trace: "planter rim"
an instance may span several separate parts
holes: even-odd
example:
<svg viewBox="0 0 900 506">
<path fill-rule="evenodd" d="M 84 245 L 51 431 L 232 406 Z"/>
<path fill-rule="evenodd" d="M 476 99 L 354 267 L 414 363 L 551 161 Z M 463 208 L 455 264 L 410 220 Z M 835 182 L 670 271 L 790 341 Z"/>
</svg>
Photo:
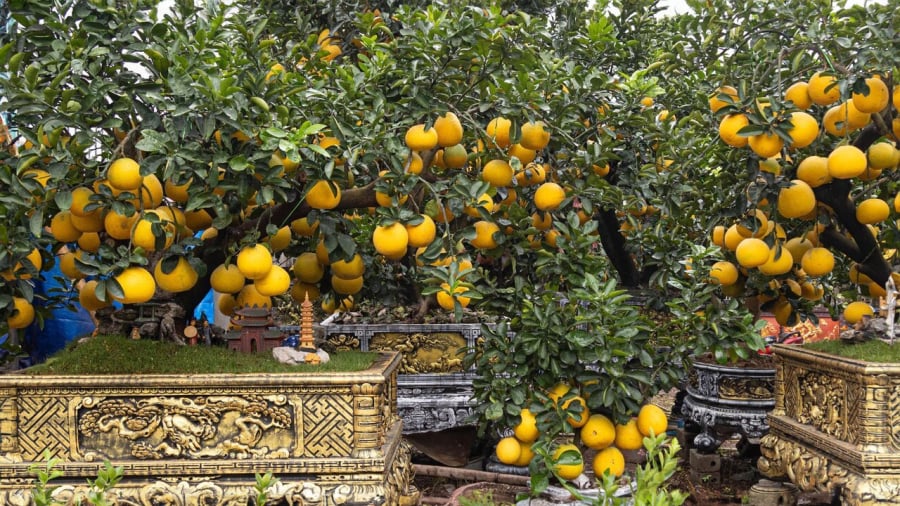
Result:
<svg viewBox="0 0 900 506">
<path fill-rule="evenodd" d="M 801 345 L 794 345 L 776 344 L 772 346 L 774 354 L 779 357 L 797 360 L 812 361 L 820 365 L 833 368 L 838 367 L 844 370 L 849 370 L 855 373 L 866 375 L 876 375 L 881 374 L 900 375 L 900 364 L 867 362 L 863 360 L 849 358 L 822 352 L 806 349 Z"/>
<path fill-rule="evenodd" d="M 767 375 L 775 374 L 775 366 L 768 368 L 751 368 L 738 366 L 731 364 L 724 364 L 705 362 L 706 361 L 691 360 L 691 366 L 695 368 L 710 369 L 725 372 L 743 375 L 747 375 L 751 370 L 753 372 L 749 374 Z"/>
<path fill-rule="evenodd" d="M 40 386 L 93 387 L 130 387 L 151 384 L 161 386 L 176 386 L 183 387 L 193 384 L 229 386 L 256 384 L 272 384 L 275 378 L 280 385 L 299 385 L 346 384 L 347 372 L 307 372 L 299 373 L 288 372 L 284 373 L 241 373 L 177 374 L 120 374 L 50 375 L 18 374 L 0 375 L 0 387 Z M 382 351 L 369 368 L 354 372 L 354 379 L 360 382 L 377 383 L 384 383 L 387 379 L 386 371 L 391 370 L 390 365 L 401 360 L 400 352 L 390 351 Z"/>
</svg>

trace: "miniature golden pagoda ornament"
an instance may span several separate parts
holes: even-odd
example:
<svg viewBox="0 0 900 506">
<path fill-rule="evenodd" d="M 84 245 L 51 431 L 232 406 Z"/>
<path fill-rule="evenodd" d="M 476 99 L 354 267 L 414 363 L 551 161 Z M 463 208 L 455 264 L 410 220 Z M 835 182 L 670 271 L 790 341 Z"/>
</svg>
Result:
<svg viewBox="0 0 900 506">
<path fill-rule="evenodd" d="M 313 325 L 313 313 L 312 304 L 307 293 L 304 300 L 301 304 L 301 317 L 300 334 L 299 347 L 300 351 L 314 354 L 317 350 L 315 344 Z"/>
</svg>

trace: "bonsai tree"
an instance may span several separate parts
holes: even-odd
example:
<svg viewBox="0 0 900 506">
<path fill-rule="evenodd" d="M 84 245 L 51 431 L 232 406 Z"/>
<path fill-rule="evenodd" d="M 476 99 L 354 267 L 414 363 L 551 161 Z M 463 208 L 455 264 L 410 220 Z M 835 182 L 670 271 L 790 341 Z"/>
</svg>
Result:
<svg viewBox="0 0 900 506">
<path fill-rule="evenodd" d="M 281 293 L 321 300 L 326 311 L 364 299 L 418 303 L 423 311 L 437 302 L 458 314 L 473 299 L 486 311 L 507 311 L 516 283 L 529 282 L 531 265 L 542 249 L 563 252 L 575 228 L 596 227 L 598 249 L 609 261 L 609 275 L 625 287 L 656 287 L 663 298 L 669 274 L 683 272 L 683 252 L 706 232 L 690 208 L 697 205 L 690 123 L 676 120 L 675 105 L 689 88 L 662 89 L 659 77 L 678 66 L 675 55 L 653 50 L 652 32 L 630 27 L 654 22 L 655 2 L 629 5 L 615 18 L 575 3 L 557 8 L 549 25 L 542 6 L 426 7 L 414 5 L 357 6 L 349 3 L 299 13 L 278 2 L 264 2 L 237 15 L 236 7 L 177 2 L 165 13 L 152 1 L 115 6 L 90 1 L 66 11 L 40 2 L 8 2 L 14 23 L 2 46 L 4 109 L 10 113 L 13 133 L 2 156 L 3 177 L 8 186 L 0 267 L 6 278 L 0 307 L 9 328 L 23 327 L 52 307 L 76 303 L 95 311 L 117 301 L 128 304 L 171 297 L 190 313 L 211 287 L 226 294 L 221 304 L 268 304 Z M 66 278 L 59 293 L 34 293 L 30 282 L 56 263 Z M 687 239 L 676 247 L 656 230 Z"/>
</svg>

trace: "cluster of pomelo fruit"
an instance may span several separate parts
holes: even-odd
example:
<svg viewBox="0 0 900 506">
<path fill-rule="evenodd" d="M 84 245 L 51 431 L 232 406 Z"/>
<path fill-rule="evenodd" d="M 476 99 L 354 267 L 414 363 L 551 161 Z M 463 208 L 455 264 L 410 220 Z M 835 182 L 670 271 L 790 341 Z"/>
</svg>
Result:
<svg viewBox="0 0 900 506">
<path fill-rule="evenodd" d="M 900 107 L 900 87 L 895 86 L 892 94 L 879 75 L 865 79 L 865 92 L 854 91 L 846 100 L 841 100 L 841 92 L 834 75 L 818 72 L 805 81 L 795 83 L 787 89 L 783 98 L 789 112 L 773 112 L 770 101 L 761 98 L 750 108 L 739 108 L 741 101 L 736 88 L 721 86 L 709 100 L 711 111 L 720 115 L 719 135 L 723 142 L 735 148 L 748 147 L 759 159 L 759 169 L 785 181 L 778 190 L 776 202 L 751 202 L 751 209 L 745 217 L 727 226 L 716 226 L 712 232 L 712 242 L 728 252 L 728 258 L 713 265 L 710 277 L 729 295 L 742 295 L 747 277 L 757 273 L 768 279 L 770 290 L 760 295 L 760 302 L 770 304 L 777 321 L 784 324 L 791 320 L 794 308 L 789 299 L 800 298 L 817 301 L 825 292 L 818 279 L 831 273 L 835 265 L 834 255 L 819 239 L 826 227 L 820 217 L 835 212 L 828 205 L 817 200 L 816 189 L 837 180 L 869 182 L 875 180 L 886 170 L 896 170 L 900 164 L 900 151 L 894 145 L 900 134 L 900 120 L 893 121 L 893 139 L 886 137 L 872 143 L 865 152 L 848 141 L 848 135 L 865 127 L 893 101 L 894 108 Z M 892 211 L 900 213 L 900 196 L 863 196 L 855 202 L 855 218 L 878 238 L 880 224 L 891 217 Z M 857 271 L 851 269 L 851 279 L 865 288 L 870 296 L 876 297 L 885 295 L 885 288 Z M 817 139 L 824 146 L 836 145 L 824 157 L 813 153 Z M 851 324 L 861 318 L 856 305 L 845 316 Z M 772 122 L 769 126 L 752 125 L 751 118 L 763 118 Z M 785 231 L 787 220 L 796 220 L 792 235 Z M 771 125 L 786 124 L 786 134 Z M 823 110 L 821 126 L 814 114 Z"/>
<path fill-rule="evenodd" d="M 666 432 L 668 425 L 667 415 L 662 408 L 650 403 L 643 405 L 637 415 L 630 418 L 624 423 L 616 423 L 604 414 L 590 412 L 583 397 L 569 394 L 568 384 L 560 384 L 549 392 L 549 397 L 561 410 L 570 410 L 574 403 L 581 406 L 565 420 L 568 426 L 578 437 L 571 443 L 558 444 L 553 451 L 551 465 L 554 473 L 562 479 L 573 480 L 583 473 L 585 464 L 582 448 L 596 451 L 590 466 L 597 478 L 607 472 L 618 477 L 625 472 L 625 451 L 640 450 L 643 446 L 643 437 L 656 436 Z M 513 435 L 504 437 L 499 441 L 495 451 L 497 459 L 502 463 L 517 466 L 527 466 L 535 456 L 531 446 L 541 436 L 535 415 L 526 407 L 520 411 L 520 421 L 513 429 Z M 576 456 L 574 463 L 559 464 L 560 457 L 569 452 Z"/>
</svg>

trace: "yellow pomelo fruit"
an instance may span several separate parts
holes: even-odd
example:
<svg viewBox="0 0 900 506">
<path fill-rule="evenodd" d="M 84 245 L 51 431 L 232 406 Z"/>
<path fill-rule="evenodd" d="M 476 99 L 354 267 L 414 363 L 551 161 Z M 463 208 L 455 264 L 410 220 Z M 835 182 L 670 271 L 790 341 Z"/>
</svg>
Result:
<svg viewBox="0 0 900 506">
<path fill-rule="evenodd" d="M 495 452 L 498 460 L 502 463 L 508 465 L 514 465 L 518 460 L 521 453 L 520 442 L 515 437 L 509 436 L 501 439 L 498 443 Z"/>
<path fill-rule="evenodd" d="M 809 83 L 801 81 L 793 84 L 786 89 L 784 98 L 786 102 L 788 101 L 792 102 L 798 109 L 805 110 L 809 109 L 812 105 L 812 100 L 808 92 Z"/>
<path fill-rule="evenodd" d="M 522 171 L 518 172 L 515 176 L 516 181 L 519 186 L 531 186 L 543 183 L 546 181 L 548 165 L 540 164 L 533 162 L 525 167 Z"/>
<path fill-rule="evenodd" d="M 878 113 L 886 107 L 891 98 L 891 95 L 886 84 L 879 77 L 871 77 L 864 80 L 868 88 L 868 93 L 861 93 L 853 92 L 851 97 L 858 110 L 865 113 Z"/>
<path fill-rule="evenodd" d="M 110 164 L 107 174 L 107 178 L 110 186 L 118 190 L 125 191 L 130 191 L 137 194 L 136 190 L 140 188 L 143 178 L 140 173 L 140 165 L 134 160 L 130 158 L 119 158 Z"/>
<path fill-rule="evenodd" d="M 527 408 L 523 408 L 520 412 L 520 421 L 513 429 L 515 438 L 524 443 L 530 443 L 536 441 L 539 435 L 535 415 Z"/>
<path fill-rule="evenodd" d="M 273 265 L 268 273 L 262 277 L 254 280 L 254 284 L 257 290 L 261 295 L 275 297 L 287 293 L 290 287 L 291 281 L 290 276 L 287 270 L 278 265 Z"/>
<path fill-rule="evenodd" d="M 244 286 L 239 292 L 235 298 L 235 306 L 239 308 L 247 307 L 272 308 L 272 302 L 271 297 L 260 294 L 253 282 Z"/>
<path fill-rule="evenodd" d="M 466 308 L 472 299 L 461 294 L 465 293 L 469 290 L 461 285 L 454 288 L 451 295 L 449 283 L 442 283 L 441 286 L 442 290 L 436 293 L 436 299 L 439 305 L 444 309 L 449 311 L 453 311 L 455 307 L 455 302 L 458 302 L 461 307 Z"/>
<path fill-rule="evenodd" d="M 558 461 L 565 452 L 573 452 L 577 453 L 579 462 L 575 464 L 554 464 L 553 469 L 557 476 L 566 480 L 574 480 L 582 473 L 584 468 L 583 457 L 577 446 L 573 444 L 563 444 L 556 449 L 553 455 L 554 462 Z"/>
<path fill-rule="evenodd" d="M 318 227 L 318 221 L 310 223 L 307 217 L 303 217 L 291 222 L 290 226 L 292 231 L 299 236 L 304 237 L 312 237 L 313 234 Z"/>
<path fill-rule="evenodd" d="M 560 382 L 553 386 L 547 393 L 548 397 L 555 403 L 558 403 L 559 399 L 563 397 L 571 388 L 569 384 L 565 382 Z"/>
<path fill-rule="evenodd" d="M 494 187 L 503 187 L 510 186 L 513 180 L 514 173 L 512 168 L 506 160 L 495 159 L 486 163 L 482 169 L 482 179 Z"/>
<path fill-rule="evenodd" d="M 300 282 L 298 281 L 291 286 L 290 293 L 293 300 L 298 303 L 303 303 L 307 297 L 311 301 L 317 300 L 320 296 L 320 291 L 317 285 Z"/>
<path fill-rule="evenodd" d="M 726 228 L 722 225 L 714 226 L 711 235 L 711 239 L 713 244 L 721 247 L 725 247 L 725 238 Z"/>
<path fill-rule="evenodd" d="M 865 302 L 859 301 L 855 301 L 848 304 L 843 311 L 843 317 L 846 322 L 851 325 L 855 324 L 862 320 L 864 316 L 874 317 L 874 312 L 871 305 Z"/>
<path fill-rule="evenodd" d="M 403 224 L 399 222 L 394 222 L 388 225 L 380 225 L 375 227 L 372 238 L 373 244 L 377 252 L 390 259 L 399 259 L 407 253 L 409 235 Z"/>
<path fill-rule="evenodd" d="M 663 409 L 653 404 L 646 404 L 641 408 L 637 417 L 637 426 L 641 434 L 645 436 L 655 436 L 665 433 L 668 427 L 668 419 L 666 414 Z"/>
<path fill-rule="evenodd" d="M 163 290 L 175 293 L 186 291 L 195 286 L 199 278 L 198 274 L 187 259 L 183 257 L 179 257 L 174 268 L 166 274 L 163 261 L 157 262 L 154 269 L 154 276 L 157 286 Z"/>
<path fill-rule="evenodd" d="M 284 226 L 279 229 L 274 236 L 269 237 L 267 241 L 273 252 L 279 252 L 284 250 L 290 245 L 291 239 L 291 230 L 289 226 Z"/>
<path fill-rule="evenodd" d="M 499 226 L 496 223 L 484 220 L 479 220 L 473 224 L 476 234 L 476 236 L 469 241 L 473 246 L 479 249 L 492 249 L 497 247 L 497 243 L 494 235 L 500 232 Z"/>
<path fill-rule="evenodd" d="M 345 280 L 352 280 L 360 277 L 364 274 L 365 268 L 364 262 L 362 256 L 357 253 L 349 261 L 342 259 L 336 261 L 331 264 L 332 275 Z"/>
<path fill-rule="evenodd" d="M 468 153 L 462 144 L 454 144 L 443 149 L 443 153 L 442 160 L 446 168 L 453 169 L 459 169 L 465 167 L 468 162 Z"/>
<path fill-rule="evenodd" d="M 51 235 L 59 242 L 74 242 L 81 236 L 82 232 L 74 226 L 72 213 L 68 210 L 61 210 L 51 218 L 50 231 Z"/>
<path fill-rule="evenodd" d="M 485 132 L 490 143 L 502 149 L 509 147 L 510 143 L 510 137 L 511 121 L 503 117 L 497 117 L 489 122 L 486 128 Z"/>
<path fill-rule="evenodd" d="M 131 232 L 134 225 L 140 218 L 140 213 L 135 213 L 129 217 L 118 213 L 111 209 L 104 217 L 104 228 L 107 234 L 111 237 L 118 240 L 129 240 L 131 237 Z"/>
<path fill-rule="evenodd" d="M 611 445 L 615 439 L 615 424 L 606 416 L 602 414 L 592 414 L 581 429 L 580 434 L 582 442 L 589 448 L 597 450 L 603 449 Z"/>
<path fill-rule="evenodd" d="M 780 153 L 784 145 L 784 141 L 778 134 L 766 132 L 749 137 L 748 144 L 752 151 L 762 158 L 768 158 L 773 157 Z"/>
<path fill-rule="evenodd" d="M 408 224 L 405 225 L 408 235 L 408 245 L 415 248 L 424 247 L 432 243 L 436 236 L 436 226 L 434 220 L 429 216 L 425 214 L 421 214 L 422 220 L 420 223 L 414 225 Z"/>
<path fill-rule="evenodd" d="M 449 111 L 444 115 L 438 117 L 433 124 L 437 134 L 437 145 L 445 148 L 460 143 L 463 137 L 463 128 L 459 119 L 455 113 Z"/>
<path fill-rule="evenodd" d="M 175 229 L 174 225 L 166 221 L 166 217 L 162 215 L 155 210 L 149 210 L 137 222 L 133 229 L 131 238 L 134 245 L 142 248 L 148 251 L 155 251 L 158 249 L 167 249 L 174 243 L 175 235 Z M 163 234 L 160 239 L 159 248 L 157 248 L 157 238 L 153 231 L 153 227 L 154 223 L 158 224 L 157 228 L 161 228 L 160 232 Z M 156 219 L 151 218 L 150 215 L 156 216 Z"/>
<path fill-rule="evenodd" d="M 78 239 L 78 248 L 91 253 L 96 253 L 99 248 L 100 250 L 100 235 L 96 232 L 84 232 Z"/>
<path fill-rule="evenodd" d="M 341 189 L 335 184 L 327 180 L 317 180 L 311 184 L 306 196 L 306 201 L 311 208 L 320 210 L 333 209 L 340 203 L 341 197 Z"/>
<path fill-rule="evenodd" d="M 104 301 L 100 300 L 96 292 L 98 281 L 96 280 L 90 280 L 81 285 L 82 286 L 78 289 L 79 295 L 79 303 L 88 311 L 95 311 L 111 305 L 112 301 L 108 298 Z"/>
<path fill-rule="evenodd" d="M 236 264 L 221 264 L 214 269 L 210 276 L 210 285 L 216 292 L 233 294 L 238 292 L 245 286 L 245 278 L 239 269 Z"/>
<path fill-rule="evenodd" d="M 538 212 L 532 213 L 532 218 L 531 222 L 532 226 L 539 230 L 544 231 L 548 230 L 552 225 L 553 221 L 551 213 L 548 212 L 544 213 Z"/>
<path fill-rule="evenodd" d="M 164 192 L 165 196 L 181 204 L 187 204 L 189 197 L 188 191 L 192 183 L 192 179 L 189 179 L 186 183 L 179 185 L 171 180 L 166 180 L 164 183 Z"/>
<path fill-rule="evenodd" d="M 527 165 L 535 160 L 537 152 L 527 148 L 518 143 L 509 147 L 507 153 L 510 158 L 515 157 L 519 159 L 522 165 Z"/>
<path fill-rule="evenodd" d="M 94 210 L 90 211 L 85 210 L 85 206 L 91 203 L 90 198 L 94 193 L 94 191 L 86 187 L 77 187 L 71 191 L 72 201 L 69 210 L 73 215 L 82 217 L 87 216 L 90 212 L 94 212 Z"/>
<path fill-rule="evenodd" d="M 358 293 L 362 288 L 364 280 L 362 276 L 356 278 L 348 279 L 341 278 L 335 275 L 332 275 L 331 280 L 331 286 L 335 293 L 346 295 L 352 295 Z"/>
<path fill-rule="evenodd" d="M 564 201 L 566 196 L 565 191 L 560 185 L 554 182 L 545 182 L 539 186 L 534 195 L 534 202 L 536 207 L 542 211 L 552 211 L 558 208 L 560 204 Z"/>
<path fill-rule="evenodd" d="M 837 101 L 840 97 L 840 89 L 834 76 L 824 74 L 821 72 L 817 72 L 809 79 L 807 91 L 809 96 L 813 103 L 820 105 L 829 105 Z"/>
<path fill-rule="evenodd" d="M 637 450 L 643 447 L 643 436 L 638 427 L 636 417 L 632 417 L 626 424 L 616 424 L 616 431 L 615 446 L 622 450 Z"/>
<path fill-rule="evenodd" d="M 466 205 L 463 210 L 467 215 L 477 219 L 481 217 L 480 210 L 482 209 L 488 214 L 492 213 L 494 209 L 494 204 L 493 200 L 489 194 L 485 193 L 478 197 L 477 202 L 473 205 Z"/>
<path fill-rule="evenodd" d="M 714 263 L 710 270 L 710 275 L 713 281 L 723 286 L 731 286 L 737 282 L 739 273 L 736 266 L 730 262 L 726 261 L 719 261 Z"/>
<path fill-rule="evenodd" d="M 532 443 L 524 442 L 520 442 L 520 457 L 514 465 L 518 467 L 524 467 L 528 466 L 533 459 L 536 453 L 532 449 Z"/>
<path fill-rule="evenodd" d="M 270 251 L 264 244 L 255 244 L 243 247 L 237 255 L 236 264 L 240 272 L 248 279 L 253 280 L 260 279 L 268 273 L 273 264 L 273 259 Z"/>
<path fill-rule="evenodd" d="M 574 428 L 581 428 L 586 424 L 590 416 L 590 413 L 584 398 L 580 396 L 575 396 L 565 401 L 561 408 L 565 410 L 572 409 L 572 404 L 575 403 L 580 405 L 579 413 L 573 414 L 567 418 L 567 422 Z"/>
<path fill-rule="evenodd" d="M 829 174 L 834 178 L 843 179 L 848 179 L 859 176 L 865 172 L 868 165 L 866 154 L 861 150 L 855 146 L 849 144 L 836 147 L 827 157 Z"/>
<path fill-rule="evenodd" d="M 213 219 L 209 212 L 203 209 L 185 212 L 185 226 L 193 232 L 207 229 L 212 225 Z"/>
<path fill-rule="evenodd" d="M 790 318 L 794 310 L 789 300 L 785 297 L 781 295 L 775 303 L 772 309 L 773 314 L 777 323 L 781 325 L 787 325 Z"/>
<path fill-rule="evenodd" d="M 230 316 L 233 315 L 235 307 L 237 306 L 236 299 L 234 295 L 225 293 L 220 295 L 216 304 L 217 309 L 224 315 Z"/>
<path fill-rule="evenodd" d="M 546 147 L 550 139 L 550 133 L 545 128 L 546 125 L 541 121 L 535 122 L 527 122 L 521 126 L 520 144 L 525 148 L 537 151 Z"/>
<path fill-rule="evenodd" d="M 324 277 L 324 268 L 319 259 L 318 255 L 313 252 L 303 252 L 296 258 L 292 269 L 297 279 L 302 282 L 312 284 L 317 283 Z"/>
<path fill-rule="evenodd" d="M 886 201 L 878 198 L 869 198 L 859 203 L 856 210 L 856 217 L 859 222 L 865 224 L 877 224 L 882 222 L 887 219 L 890 214 L 890 207 Z"/>
<path fill-rule="evenodd" d="M 897 150 L 891 142 L 878 142 L 871 145 L 867 151 L 867 159 L 870 168 L 883 170 L 896 167 L 897 157 Z"/>
<path fill-rule="evenodd" d="M 77 267 L 76 260 L 80 255 L 81 251 L 74 252 L 69 251 L 59 255 L 59 267 L 61 272 L 70 279 L 83 279 L 86 275 Z"/>
<path fill-rule="evenodd" d="M 852 99 L 846 102 L 830 107 L 825 113 L 822 119 L 822 124 L 826 132 L 833 136 L 842 137 L 853 131 L 857 130 L 867 125 L 871 120 L 871 114 L 862 112 L 857 109 Z"/>
<path fill-rule="evenodd" d="M 807 183 L 811 188 L 815 188 L 824 184 L 831 182 L 832 178 L 828 169 L 828 161 L 825 157 L 813 155 L 805 158 L 801 161 L 797 168 L 796 177 L 801 180 Z"/>
<path fill-rule="evenodd" d="M 405 134 L 405 142 L 408 148 L 413 151 L 425 151 L 435 148 L 438 144 L 439 139 L 437 130 L 433 127 L 426 129 L 424 124 L 417 124 L 410 127 Z"/>
<path fill-rule="evenodd" d="M 138 266 L 134 266 L 125 269 L 114 278 L 119 284 L 123 292 L 123 297 L 115 299 L 124 304 L 131 304 L 148 302 L 154 295 L 156 288 L 156 283 L 152 274 L 145 268 Z"/>
<path fill-rule="evenodd" d="M 780 247 L 774 246 L 769 251 L 768 257 L 766 262 L 759 266 L 759 271 L 768 276 L 776 276 L 790 272 L 794 263 L 794 258 L 789 250 L 785 247 Z"/>
<path fill-rule="evenodd" d="M 739 243 L 735 251 L 736 257 L 740 266 L 747 268 L 751 268 L 759 266 L 763 264 L 768 260 L 769 254 L 769 246 L 762 239 L 750 237 L 745 239 Z"/>
<path fill-rule="evenodd" d="M 607 472 L 613 476 L 619 477 L 624 473 L 625 467 L 625 460 L 621 450 L 615 447 L 610 447 L 604 449 L 596 454 L 593 461 L 592 466 L 595 476 L 601 477 Z"/>
<path fill-rule="evenodd" d="M 740 148 L 748 145 L 748 138 L 737 134 L 742 128 L 749 125 L 749 121 L 746 115 L 741 113 L 726 115 L 720 122 L 718 129 L 719 136 L 723 141 L 730 146 Z"/>
<path fill-rule="evenodd" d="M 833 270 L 835 261 L 833 253 L 829 250 L 823 247 L 813 247 L 806 252 L 801 259 L 801 267 L 808 276 L 815 277 L 823 276 L 828 274 Z"/>
<path fill-rule="evenodd" d="M 816 198 L 813 190 L 806 182 L 796 179 L 791 181 L 790 186 L 784 187 L 780 190 L 777 203 L 777 208 L 780 215 L 786 218 L 800 218 L 807 215 L 815 210 L 816 204 Z"/>
<path fill-rule="evenodd" d="M 728 250 L 732 251 L 736 250 L 737 246 L 746 238 L 751 236 L 749 230 L 738 224 L 732 224 L 725 232 L 723 239 L 724 245 Z"/>
<path fill-rule="evenodd" d="M 819 125 L 816 119 L 811 115 L 805 112 L 799 111 L 791 113 L 788 118 L 788 122 L 791 126 L 789 133 L 791 140 L 790 147 L 796 149 L 806 147 L 813 143 L 819 134 Z"/>
<path fill-rule="evenodd" d="M 164 191 L 163 185 L 155 174 L 151 174 L 143 177 L 141 187 L 139 191 L 141 199 L 141 204 L 144 209 L 150 209 L 158 207 L 163 203 Z"/>
<path fill-rule="evenodd" d="M 723 107 L 737 103 L 739 99 L 737 90 L 733 86 L 723 85 L 716 89 L 708 99 L 710 110 L 714 113 L 718 112 Z M 731 101 L 727 101 L 721 98 L 720 95 L 725 95 L 731 98 Z"/>
<path fill-rule="evenodd" d="M 20 297 L 13 297 L 13 312 L 7 318 L 7 324 L 10 329 L 23 329 L 29 326 L 33 322 L 35 315 L 35 311 L 33 306 L 27 299 Z"/>
</svg>

